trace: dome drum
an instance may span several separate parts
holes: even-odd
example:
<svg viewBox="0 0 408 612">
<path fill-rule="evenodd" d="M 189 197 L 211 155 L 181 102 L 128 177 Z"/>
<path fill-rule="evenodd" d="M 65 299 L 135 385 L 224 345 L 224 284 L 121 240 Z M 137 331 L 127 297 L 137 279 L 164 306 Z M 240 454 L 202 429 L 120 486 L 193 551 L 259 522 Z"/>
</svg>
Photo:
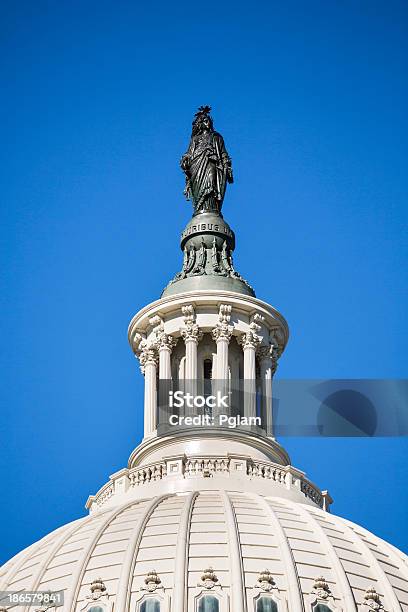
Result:
<svg viewBox="0 0 408 612">
<path fill-rule="evenodd" d="M 262 397 L 259 418 L 261 429 L 267 435 L 272 436 L 272 378 L 288 338 L 287 324 L 281 315 L 268 305 L 255 298 L 232 293 L 200 292 L 167 297 L 143 309 L 133 319 L 129 327 L 128 338 L 133 351 L 140 361 L 145 378 L 145 438 L 168 432 L 169 413 L 158 408 L 164 405 L 160 397 L 159 388 L 175 391 L 184 387 L 192 382 L 197 390 L 196 380 L 200 385 L 205 385 L 206 377 L 212 389 L 216 387 L 215 381 L 224 381 L 231 403 L 228 416 L 242 416 L 244 421 L 257 420 L 257 393 Z"/>
</svg>

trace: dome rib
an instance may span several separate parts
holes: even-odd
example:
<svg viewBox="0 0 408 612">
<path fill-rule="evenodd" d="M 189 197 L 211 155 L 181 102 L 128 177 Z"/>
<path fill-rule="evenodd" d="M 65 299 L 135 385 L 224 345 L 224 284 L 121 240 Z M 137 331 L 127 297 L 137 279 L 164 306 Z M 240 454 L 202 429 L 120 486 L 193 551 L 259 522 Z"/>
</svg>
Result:
<svg viewBox="0 0 408 612">
<path fill-rule="evenodd" d="M 337 607 L 345 612 L 356 612 L 363 608 L 365 591 L 374 586 L 388 612 L 408 612 L 408 574 L 405 555 L 367 530 L 351 522 L 303 503 L 276 496 L 263 496 L 255 492 L 244 492 L 233 487 L 224 489 L 214 487 L 204 491 L 192 484 L 193 490 L 176 492 L 172 491 L 117 506 L 115 510 L 101 511 L 59 528 L 15 557 L 5 569 L 6 582 L 2 581 L 3 590 L 27 590 L 49 588 L 65 591 L 66 612 L 78 611 L 86 605 L 89 586 L 101 567 L 109 590 L 109 599 L 117 612 L 128 611 L 129 596 L 141 600 L 145 588 L 142 582 L 153 559 L 163 570 L 163 586 L 175 612 L 184 612 L 199 591 L 197 574 L 215 560 L 221 573 L 220 584 L 233 612 L 252 612 L 254 597 L 254 581 L 268 558 L 273 566 L 269 568 L 279 579 L 279 594 L 291 612 L 306 612 L 310 610 L 313 577 L 323 575 L 330 584 Z M 162 543 L 157 535 L 168 538 Z M 247 523 L 253 525 L 256 529 L 248 528 Z M 172 517 L 162 521 L 161 516 Z"/>
<path fill-rule="evenodd" d="M 341 517 L 341 521 L 351 529 L 357 526 L 366 536 L 368 538 L 373 537 L 381 542 L 381 545 L 386 547 L 387 552 L 390 557 L 394 562 L 398 570 L 402 573 L 401 562 L 405 571 L 404 579 L 408 581 L 408 557 L 404 554 L 398 549 L 388 542 L 380 538 L 365 528 L 359 525 L 353 523 L 347 519 Z M 355 532 L 358 537 L 360 535 L 356 532 Z"/>
<path fill-rule="evenodd" d="M 188 549 L 190 537 L 192 511 L 195 500 L 199 493 L 196 491 L 187 495 L 183 509 L 180 518 L 180 525 L 177 536 L 177 541 L 175 559 L 174 586 L 173 589 L 173 610 L 183 610 L 187 609 L 187 590 L 188 580 L 187 575 L 188 567 L 187 563 L 188 559 Z"/>
<path fill-rule="evenodd" d="M 149 503 L 145 507 L 133 530 L 127 546 L 125 557 L 122 566 L 117 589 L 116 612 L 125 612 L 128 608 L 130 592 L 130 586 L 137 555 L 142 537 L 147 523 L 153 513 L 160 504 L 166 499 L 173 496 L 172 494 L 167 494 L 155 498 Z"/>
<path fill-rule="evenodd" d="M 301 587 L 295 561 L 286 535 L 274 510 L 265 498 L 261 497 L 251 496 L 262 505 L 270 517 L 272 522 L 272 528 L 275 530 L 280 546 L 287 578 L 287 586 L 289 609 L 293 612 L 305 612 L 303 600 L 301 596 Z"/>
<path fill-rule="evenodd" d="M 33 578 L 31 589 L 33 591 L 37 590 L 48 568 L 49 564 L 68 539 L 84 526 L 92 521 L 93 517 L 91 515 L 76 522 L 72 529 L 65 530 L 62 537 L 58 538 L 53 547 L 52 546 L 45 559 L 38 570 L 36 575 Z M 29 606 L 23 607 L 23 612 L 30 612 Z"/>
<path fill-rule="evenodd" d="M 394 612 L 402 612 L 402 607 L 393 589 L 385 572 L 382 568 L 374 553 L 370 549 L 360 536 L 356 533 L 352 527 L 344 523 L 344 528 L 351 538 L 353 542 L 360 551 L 364 558 L 368 554 L 370 557 L 370 564 L 381 578 L 377 581 L 382 589 L 384 589 L 384 596 L 390 605 L 390 609 Z"/>
<path fill-rule="evenodd" d="M 35 542 L 22 551 L 17 557 L 17 563 L 11 566 L 9 570 L 5 575 L 3 581 L 2 589 L 11 583 L 13 579 L 24 565 L 30 557 L 38 553 L 42 546 L 52 539 L 56 532 L 64 531 L 67 525 L 63 525 L 55 531 L 55 530 L 42 538 L 39 541 Z M 31 553 L 28 558 L 27 552 Z"/>
<path fill-rule="evenodd" d="M 5 590 L 7 585 L 10 583 L 10 578 L 16 575 L 19 570 L 24 564 L 27 560 L 27 553 L 32 549 L 38 550 L 40 548 L 42 540 L 40 540 L 35 542 L 29 546 L 18 553 L 13 557 L 1 568 L 2 574 L 2 578 L 0 581 L 0 590 Z M 51 534 L 47 534 L 47 539 L 51 538 Z"/>
<path fill-rule="evenodd" d="M 242 555 L 236 518 L 230 497 L 226 491 L 222 491 L 222 497 L 224 504 L 224 508 L 228 533 L 228 540 L 230 553 L 231 571 L 230 569 L 231 599 L 231 609 L 235 612 L 246 612 L 247 609 L 243 576 Z"/>
<path fill-rule="evenodd" d="M 347 612 L 355 611 L 357 612 L 357 609 L 352 589 L 348 579 L 347 574 L 343 567 L 339 558 L 336 553 L 335 549 L 328 536 L 311 511 L 310 513 L 304 509 L 301 504 L 297 504 L 296 509 L 305 520 L 312 523 L 314 527 L 321 537 L 335 573 L 338 579 L 344 605 Z"/>
<path fill-rule="evenodd" d="M 114 512 L 109 512 L 108 518 L 102 522 L 89 543 L 84 549 L 81 559 L 77 562 L 76 570 L 72 577 L 73 588 L 72 588 L 65 604 L 65 610 L 68 612 L 75 612 L 78 597 L 84 573 L 85 573 L 87 564 L 98 541 L 105 530 L 115 518 L 124 512 L 129 508 L 140 504 L 148 500 L 141 500 L 137 501 L 133 500 L 133 501 L 123 506 L 121 506 Z"/>
</svg>

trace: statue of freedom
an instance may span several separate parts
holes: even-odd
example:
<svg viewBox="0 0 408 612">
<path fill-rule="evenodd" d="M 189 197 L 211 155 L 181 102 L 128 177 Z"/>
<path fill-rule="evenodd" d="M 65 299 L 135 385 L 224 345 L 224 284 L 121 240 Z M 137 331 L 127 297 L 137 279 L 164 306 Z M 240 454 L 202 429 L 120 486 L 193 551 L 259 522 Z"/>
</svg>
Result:
<svg viewBox="0 0 408 612">
<path fill-rule="evenodd" d="M 184 193 L 187 199 L 193 201 L 194 215 L 205 212 L 214 212 L 220 214 L 226 188 L 226 183 L 233 183 L 231 160 L 226 150 L 222 136 L 213 129 L 213 121 L 210 115 L 211 108 L 207 106 L 201 106 L 195 115 L 192 127 L 192 134 L 188 150 L 181 159 L 180 165 L 186 176 L 186 185 Z"/>
</svg>

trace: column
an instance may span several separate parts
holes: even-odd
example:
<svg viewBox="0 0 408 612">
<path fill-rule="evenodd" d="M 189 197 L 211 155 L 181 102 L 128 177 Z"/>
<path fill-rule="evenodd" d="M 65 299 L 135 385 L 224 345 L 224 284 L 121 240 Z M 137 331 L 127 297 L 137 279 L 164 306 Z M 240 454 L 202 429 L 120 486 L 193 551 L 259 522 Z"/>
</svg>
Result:
<svg viewBox="0 0 408 612">
<path fill-rule="evenodd" d="M 232 326 L 227 326 L 223 327 L 218 325 L 212 330 L 212 336 L 216 344 L 217 350 L 216 369 L 215 378 L 222 380 L 228 380 L 229 376 L 229 372 L 228 349 L 233 330 Z"/>
<path fill-rule="evenodd" d="M 219 391 L 222 396 L 225 396 L 229 394 L 229 363 L 228 354 L 229 344 L 233 331 L 233 327 L 224 322 L 224 323 L 219 322 L 212 331 L 212 336 L 216 344 L 217 349 L 216 362 L 217 366 L 214 378 L 216 379 L 215 392 Z M 215 424 L 218 425 L 217 417 L 221 414 L 226 414 L 226 408 L 215 408 L 213 411 L 213 415 L 216 419 Z M 227 413 L 230 414 L 230 405 Z"/>
<path fill-rule="evenodd" d="M 181 336 L 183 337 L 185 343 L 186 353 L 185 380 L 185 391 L 195 396 L 197 392 L 197 348 L 199 340 L 202 338 L 202 332 L 200 332 L 198 325 L 194 323 L 188 323 L 185 328 L 180 329 Z M 186 405 L 185 410 L 185 415 L 194 415 L 194 408 L 188 408 Z"/>
<path fill-rule="evenodd" d="M 144 399 L 144 437 L 149 437 L 156 431 L 157 427 L 157 353 L 155 347 L 145 347 L 141 350 L 140 361 L 145 380 Z"/>
<path fill-rule="evenodd" d="M 177 340 L 170 335 L 162 333 L 158 339 L 159 359 L 159 380 L 171 380 L 171 354 L 172 350 L 177 342 Z"/>
<path fill-rule="evenodd" d="M 168 428 L 170 414 L 174 413 L 169 406 L 169 395 L 172 388 L 171 361 L 171 353 L 173 348 L 177 342 L 175 338 L 162 332 L 158 337 L 157 343 L 159 355 L 159 381 L 158 416 L 158 428 Z"/>
<path fill-rule="evenodd" d="M 272 374 L 273 376 L 272 367 L 272 346 L 262 346 L 258 348 L 258 353 L 260 360 L 260 376 L 261 380 L 262 406 L 262 426 L 268 436 L 273 436 L 272 423 Z"/>
<path fill-rule="evenodd" d="M 196 381 L 197 379 L 197 348 L 199 340 L 202 338 L 202 333 L 199 329 L 197 324 L 191 324 L 180 330 L 181 335 L 184 339 L 186 350 L 185 380 Z"/>
<path fill-rule="evenodd" d="M 260 343 L 261 339 L 251 330 L 241 336 L 241 342 L 244 354 L 244 417 L 256 417 L 256 362 L 255 358 L 256 354 L 256 349 Z"/>
</svg>

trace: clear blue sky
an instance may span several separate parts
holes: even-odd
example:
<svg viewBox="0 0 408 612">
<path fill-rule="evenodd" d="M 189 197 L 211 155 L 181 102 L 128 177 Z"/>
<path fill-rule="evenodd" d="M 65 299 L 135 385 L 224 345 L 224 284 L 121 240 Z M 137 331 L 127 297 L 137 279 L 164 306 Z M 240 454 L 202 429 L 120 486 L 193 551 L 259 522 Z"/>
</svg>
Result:
<svg viewBox="0 0 408 612">
<path fill-rule="evenodd" d="M 281 377 L 407 377 L 407 297 L 405 273 L 407 262 L 407 51 L 408 5 L 402 1 L 220 2 L 215 4 L 186 2 L 3 2 L 1 19 L 2 129 L 2 276 L 1 361 L 2 389 L 0 561 L 4 560 L 58 526 L 84 514 L 87 495 L 96 492 L 110 474 L 123 467 L 142 434 L 142 376 L 127 344 L 126 327 L 136 310 L 155 299 L 182 263 L 177 239 L 190 215 L 190 206 L 182 199 L 183 177 L 177 163 L 188 143 L 192 115 L 199 104 L 211 104 L 216 128 L 222 132 L 233 160 L 236 181 L 229 191 L 223 211 L 237 234 L 236 266 L 255 288 L 258 296 L 276 306 L 290 322 L 291 339 L 278 371 Z M 285 440 L 294 464 L 335 497 L 334 512 L 359 523 L 406 550 L 407 440 L 347 440 Z"/>
</svg>

